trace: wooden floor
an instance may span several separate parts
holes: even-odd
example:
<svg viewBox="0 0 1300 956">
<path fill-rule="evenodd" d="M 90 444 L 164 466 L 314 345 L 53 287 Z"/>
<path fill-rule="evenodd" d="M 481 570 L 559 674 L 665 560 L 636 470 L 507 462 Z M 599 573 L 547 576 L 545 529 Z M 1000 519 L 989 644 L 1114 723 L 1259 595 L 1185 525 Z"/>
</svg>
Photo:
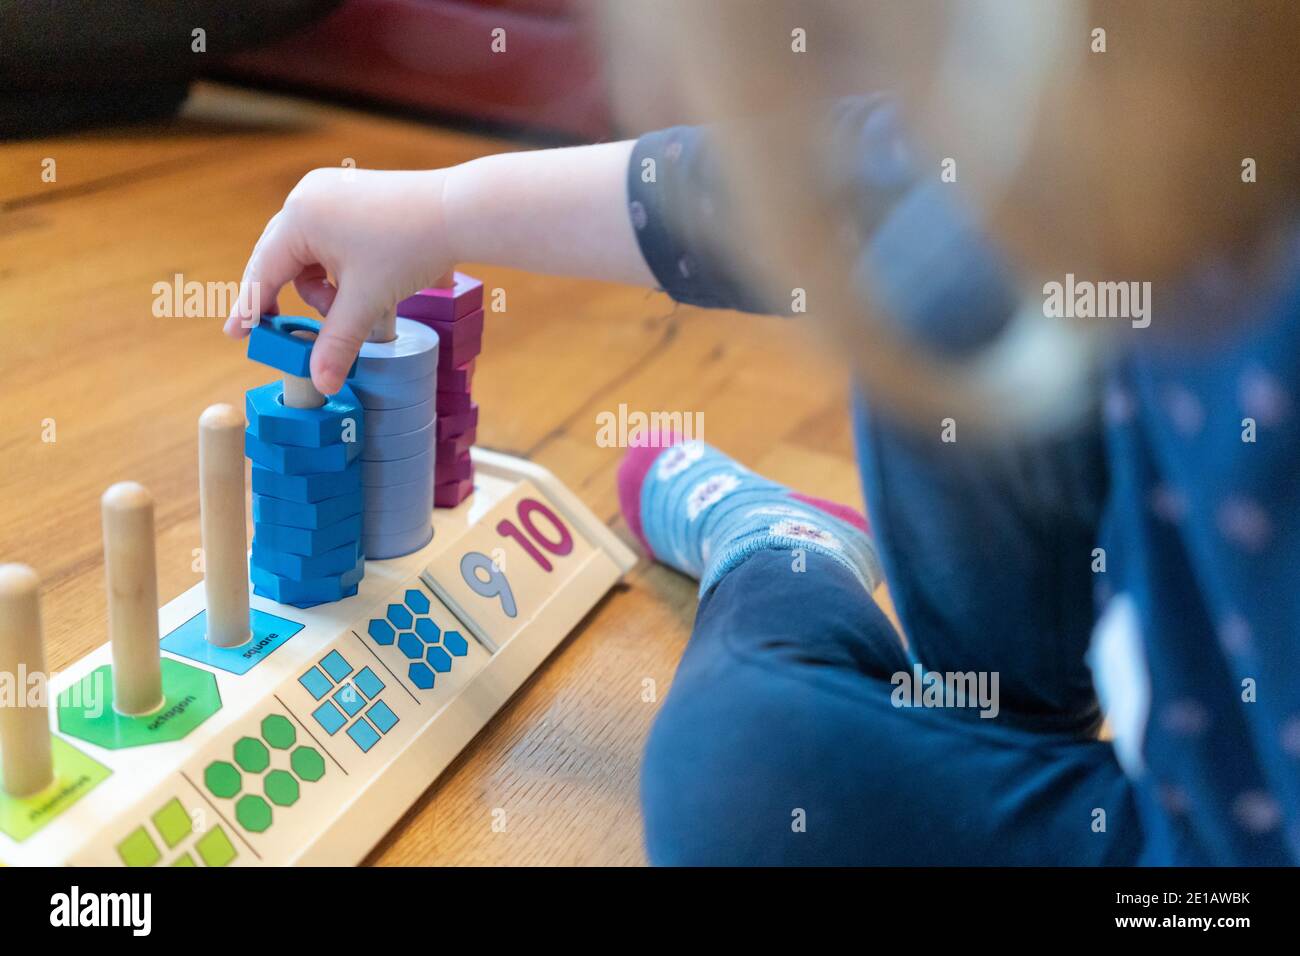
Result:
<svg viewBox="0 0 1300 956">
<path fill-rule="evenodd" d="M 518 146 L 497 140 L 298 101 L 208 86 L 197 89 L 179 123 L 0 146 L 0 561 L 26 561 L 42 574 L 49 665 L 58 670 L 107 639 L 98 495 L 117 480 L 141 480 L 157 497 L 159 596 L 164 603 L 199 581 L 192 558 L 199 545 L 195 419 L 213 401 L 242 403 L 242 392 L 269 377 L 220 333 L 221 317 L 155 318 L 155 282 L 236 280 L 261 228 L 299 177 L 312 168 L 353 162 L 367 168 L 437 167 Z M 626 539 L 613 482 L 621 451 L 596 445 L 596 415 L 625 403 L 631 410 L 702 412 L 706 438 L 760 471 L 809 492 L 859 504 L 842 373 L 808 341 L 807 328 L 788 321 L 678 308 L 661 293 L 464 264 L 466 270 L 506 293 L 507 311 L 490 315 L 475 385 L 482 411 L 479 444 L 534 459 L 554 472 Z M 642 565 L 598 607 L 375 850 L 369 860 L 381 864 L 635 864 L 644 862 L 637 794 L 639 755 L 658 704 L 642 699 L 648 678 L 662 701 L 693 622 L 695 584 L 660 566 Z M 492 830 L 494 808 L 506 809 L 507 831 Z M 280 300 L 285 312 L 306 311 L 291 292 Z M 56 180 L 41 179 L 52 158 Z"/>
</svg>

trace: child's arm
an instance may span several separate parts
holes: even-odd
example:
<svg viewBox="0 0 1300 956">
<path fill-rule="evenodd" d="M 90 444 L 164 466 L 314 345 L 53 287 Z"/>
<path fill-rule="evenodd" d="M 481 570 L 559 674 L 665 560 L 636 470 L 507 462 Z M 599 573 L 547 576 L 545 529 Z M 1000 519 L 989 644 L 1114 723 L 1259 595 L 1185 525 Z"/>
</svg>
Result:
<svg viewBox="0 0 1300 956">
<path fill-rule="evenodd" d="M 326 394 L 337 392 L 370 329 L 403 298 L 428 285 L 458 261 L 485 262 L 520 269 L 650 285 L 655 281 L 641 254 L 627 210 L 627 173 L 632 142 L 489 156 L 444 170 L 397 172 L 325 168 L 308 173 L 289 195 L 282 210 L 269 222 L 246 267 L 239 299 L 224 328 L 236 339 L 245 335 L 254 317 L 273 310 L 280 289 L 291 280 L 307 303 L 329 318 L 313 351 L 312 380 Z"/>
</svg>

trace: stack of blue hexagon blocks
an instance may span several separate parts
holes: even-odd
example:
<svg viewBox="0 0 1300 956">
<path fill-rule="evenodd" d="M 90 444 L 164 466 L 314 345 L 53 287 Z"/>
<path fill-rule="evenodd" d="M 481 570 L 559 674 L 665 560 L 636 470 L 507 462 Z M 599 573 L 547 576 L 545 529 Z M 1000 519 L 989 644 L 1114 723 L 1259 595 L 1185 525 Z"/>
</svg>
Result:
<svg viewBox="0 0 1300 956">
<path fill-rule="evenodd" d="M 283 403 L 283 383 L 278 381 L 250 390 L 246 396 L 246 454 L 251 460 L 254 529 L 250 565 L 254 593 L 284 604 L 305 607 L 353 596 L 364 574 L 364 556 L 361 542 L 364 499 L 359 458 L 364 439 L 364 410 L 347 384 L 318 408 L 290 408 Z M 289 376 L 310 377 L 310 350 L 321 325 L 311 319 L 288 316 L 264 316 L 249 335 L 248 356 Z M 294 332 L 311 333 L 311 338 L 295 336 Z"/>
</svg>

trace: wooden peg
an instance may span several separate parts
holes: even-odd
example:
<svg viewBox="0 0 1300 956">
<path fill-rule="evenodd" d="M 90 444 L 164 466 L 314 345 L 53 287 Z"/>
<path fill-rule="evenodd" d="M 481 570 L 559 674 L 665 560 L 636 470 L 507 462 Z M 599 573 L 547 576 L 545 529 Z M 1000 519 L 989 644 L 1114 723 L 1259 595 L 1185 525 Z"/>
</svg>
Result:
<svg viewBox="0 0 1300 956">
<path fill-rule="evenodd" d="M 16 689 L 15 700 L 0 707 L 0 778 L 4 792 L 14 797 L 26 797 L 38 792 L 54 781 L 47 699 L 43 695 L 37 700 L 29 700 L 27 682 L 20 675 L 42 674 L 47 682 L 39 602 L 39 578 L 30 567 L 20 564 L 0 564 L 0 672 L 12 679 Z"/>
<path fill-rule="evenodd" d="M 157 709 L 163 702 L 160 657 L 153 499 L 147 489 L 135 482 L 120 482 L 110 487 L 102 496 L 102 511 L 109 625 L 115 710 L 126 715 L 141 715 Z"/>
<path fill-rule="evenodd" d="M 206 640 L 219 647 L 237 647 L 250 639 L 249 584 L 245 511 L 244 416 L 231 405 L 222 403 L 209 406 L 199 418 L 200 508 L 206 602 Z"/>
</svg>

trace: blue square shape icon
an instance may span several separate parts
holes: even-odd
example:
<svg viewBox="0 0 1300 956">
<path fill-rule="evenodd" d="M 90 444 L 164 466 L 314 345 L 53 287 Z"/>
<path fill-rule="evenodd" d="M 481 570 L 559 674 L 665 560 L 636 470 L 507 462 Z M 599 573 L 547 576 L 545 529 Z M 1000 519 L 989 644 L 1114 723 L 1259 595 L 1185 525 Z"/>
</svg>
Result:
<svg viewBox="0 0 1300 956">
<path fill-rule="evenodd" d="M 311 714 L 326 733 L 332 736 L 345 724 L 346 719 L 343 715 L 330 701 L 326 701 Z"/>
<path fill-rule="evenodd" d="M 366 698 L 373 700 L 385 687 L 384 683 L 369 667 L 365 667 L 353 678 L 356 686 Z"/>
<path fill-rule="evenodd" d="M 366 715 L 369 719 L 382 733 L 386 734 L 398 721 L 397 717 L 384 701 L 379 700 L 367 711 Z"/>
<path fill-rule="evenodd" d="M 366 703 L 365 699 L 350 682 L 349 683 L 344 685 L 332 698 L 335 704 L 339 707 L 350 717 L 356 715 Z"/>
<path fill-rule="evenodd" d="M 363 717 L 354 722 L 347 730 L 347 734 L 363 752 L 368 752 L 381 737 Z"/>
<path fill-rule="evenodd" d="M 351 666 L 339 652 L 335 650 L 326 655 L 321 661 L 320 665 L 335 683 L 343 680 L 352 670 Z"/>
<path fill-rule="evenodd" d="M 312 695 L 314 699 L 319 700 L 332 689 L 332 683 L 316 666 L 299 677 L 299 683 Z"/>
</svg>

